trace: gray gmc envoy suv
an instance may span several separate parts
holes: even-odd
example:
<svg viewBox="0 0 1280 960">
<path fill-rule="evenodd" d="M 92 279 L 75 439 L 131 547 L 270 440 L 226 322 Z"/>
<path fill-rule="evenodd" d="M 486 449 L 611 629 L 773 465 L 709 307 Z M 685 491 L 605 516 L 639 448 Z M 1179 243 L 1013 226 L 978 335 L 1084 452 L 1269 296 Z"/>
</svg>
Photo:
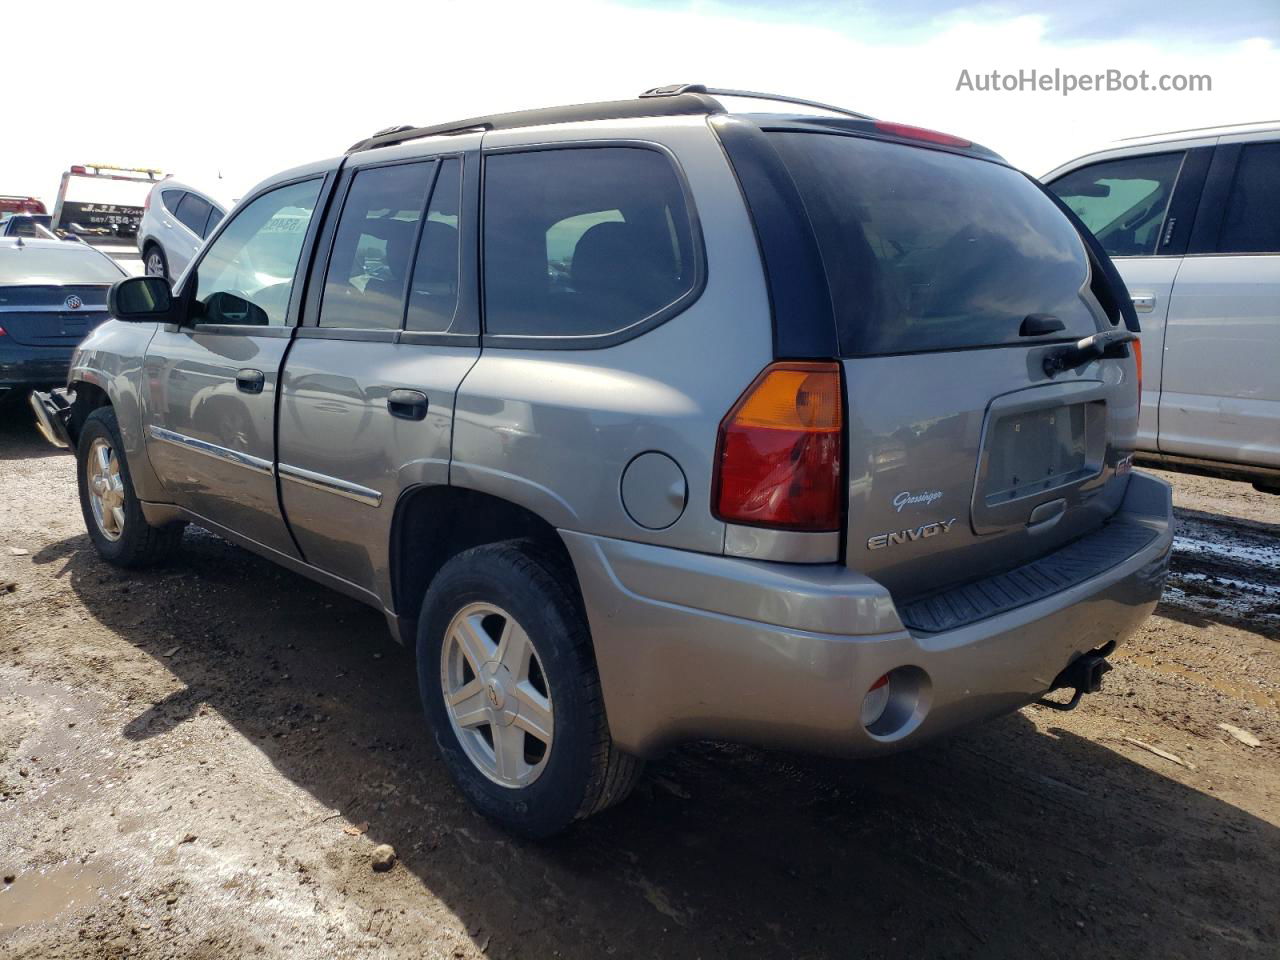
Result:
<svg viewBox="0 0 1280 960">
<path fill-rule="evenodd" d="M 543 837 L 626 796 L 647 758 L 682 740 L 714 738 L 857 756 L 894 751 L 1044 698 L 1066 709 L 1099 686 L 1108 653 L 1149 615 L 1161 592 L 1173 533 L 1169 487 L 1131 468 L 1142 376 L 1132 303 L 1107 256 L 1067 207 L 990 151 L 960 138 L 790 98 L 686 85 L 654 89 L 639 98 L 383 130 L 345 153 L 265 180 L 223 220 L 172 289 L 161 277 L 130 277 L 112 288 L 109 320 L 78 347 L 66 388 L 32 401 L 45 436 L 76 451 L 83 513 L 93 545 L 107 562 L 134 568 L 167 556 L 191 522 L 383 611 L 395 637 L 414 645 L 424 710 L 453 778 L 480 811 L 516 833 Z M 721 101 L 750 96 L 810 112 L 731 113 Z"/>
</svg>

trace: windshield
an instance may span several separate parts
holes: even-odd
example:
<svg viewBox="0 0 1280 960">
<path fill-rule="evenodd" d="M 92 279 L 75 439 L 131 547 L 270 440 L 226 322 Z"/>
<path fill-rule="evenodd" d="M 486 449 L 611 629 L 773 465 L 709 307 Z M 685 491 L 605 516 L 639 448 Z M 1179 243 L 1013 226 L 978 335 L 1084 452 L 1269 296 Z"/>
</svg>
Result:
<svg viewBox="0 0 1280 960">
<path fill-rule="evenodd" d="M 49 284 L 112 283 L 122 278 L 126 274 L 110 260 L 90 248 L 68 242 L 58 246 L 38 246 L 30 244 L 0 248 L 0 284 Z"/>
<path fill-rule="evenodd" d="M 943 152 L 852 136 L 776 131 L 769 136 L 787 164 L 798 187 L 817 238 L 829 282 L 842 353 L 846 356 L 915 352 L 1017 343 L 1022 322 L 1029 313 L 1052 314 L 1064 322 L 1063 337 L 1079 338 L 1096 332 L 1099 326 L 1086 302 L 1089 269 L 1085 247 L 1074 228 L 1049 198 L 1022 174 L 999 164 Z"/>
</svg>

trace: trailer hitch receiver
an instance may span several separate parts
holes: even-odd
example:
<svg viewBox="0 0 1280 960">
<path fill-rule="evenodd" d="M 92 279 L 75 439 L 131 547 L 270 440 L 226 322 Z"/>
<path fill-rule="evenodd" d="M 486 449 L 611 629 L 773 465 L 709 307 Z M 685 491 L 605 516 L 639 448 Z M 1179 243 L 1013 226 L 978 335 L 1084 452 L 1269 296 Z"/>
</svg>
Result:
<svg viewBox="0 0 1280 960">
<path fill-rule="evenodd" d="M 1064 703 L 1044 698 L 1038 699 L 1037 704 L 1056 710 L 1067 711 L 1075 708 L 1085 694 L 1095 693 L 1101 690 L 1103 676 L 1113 668 L 1106 658 L 1115 648 L 1114 640 L 1099 649 L 1082 655 L 1074 660 L 1054 679 L 1049 692 L 1070 688 L 1074 691 L 1070 700 Z"/>
</svg>

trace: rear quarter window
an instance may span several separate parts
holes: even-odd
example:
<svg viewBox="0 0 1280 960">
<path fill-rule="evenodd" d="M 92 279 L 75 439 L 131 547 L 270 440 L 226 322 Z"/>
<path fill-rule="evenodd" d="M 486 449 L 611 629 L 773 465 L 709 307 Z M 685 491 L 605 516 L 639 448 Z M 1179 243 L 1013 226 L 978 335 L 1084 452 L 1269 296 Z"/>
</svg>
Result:
<svg viewBox="0 0 1280 960">
<path fill-rule="evenodd" d="M 668 315 L 695 296 L 699 280 L 699 253 L 682 185 L 672 162 L 664 153 L 648 148 L 608 146 L 547 149 L 489 155 L 484 161 L 484 253 L 485 331 L 489 335 L 548 338 L 589 338 L 618 334 Z"/>
<path fill-rule="evenodd" d="M 1017 344 L 1021 325 L 1027 314 L 1051 314 L 1064 321 L 1063 337 L 1086 337 L 1100 328 L 1087 301 L 1089 276 L 1087 253 L 1079 234 L 1053 202 L 1022 174 L 999 163 L 853 136 L 776 131 L 769 134 L 795 180 L 819 245 L 833 303 L 841 352 L 845 357 Z"/>
</svg>

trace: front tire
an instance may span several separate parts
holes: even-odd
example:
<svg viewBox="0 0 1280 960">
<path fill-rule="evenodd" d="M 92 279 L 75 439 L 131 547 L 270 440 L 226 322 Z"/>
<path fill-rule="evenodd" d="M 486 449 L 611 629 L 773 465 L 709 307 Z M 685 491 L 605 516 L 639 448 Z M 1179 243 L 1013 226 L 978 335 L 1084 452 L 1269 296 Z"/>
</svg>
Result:
<svg viewBox="0 0 1280 960">
<path fill-rule="evenodd" d="M 610 737 L 587 624 L 575 600 L 570 573 L 527 541 L 509 541 L 469 549 L 447 562 L 430 585 L 419 620 L 417 659 L 421 695 L 439 750 L 452 777 L 477 810 L 510 832 L 530 838 L 543 838 L 624 799 L 644 768 L 641 760 L 618 751 Z"/>
<path fill-rule="evenodd" d="M 88 534 L 98 554 L 109 563 L 126 568 L 146 567 L 167 559 L 177 547 L 183 532 L 183 524 L 154 527 L 147 523 L 135 493 L 125 457 L 116 414 L 111 407 L 102 407 L 89 414 L 80 432 L 77 449 L 79 497 Z"/>
</svg>

